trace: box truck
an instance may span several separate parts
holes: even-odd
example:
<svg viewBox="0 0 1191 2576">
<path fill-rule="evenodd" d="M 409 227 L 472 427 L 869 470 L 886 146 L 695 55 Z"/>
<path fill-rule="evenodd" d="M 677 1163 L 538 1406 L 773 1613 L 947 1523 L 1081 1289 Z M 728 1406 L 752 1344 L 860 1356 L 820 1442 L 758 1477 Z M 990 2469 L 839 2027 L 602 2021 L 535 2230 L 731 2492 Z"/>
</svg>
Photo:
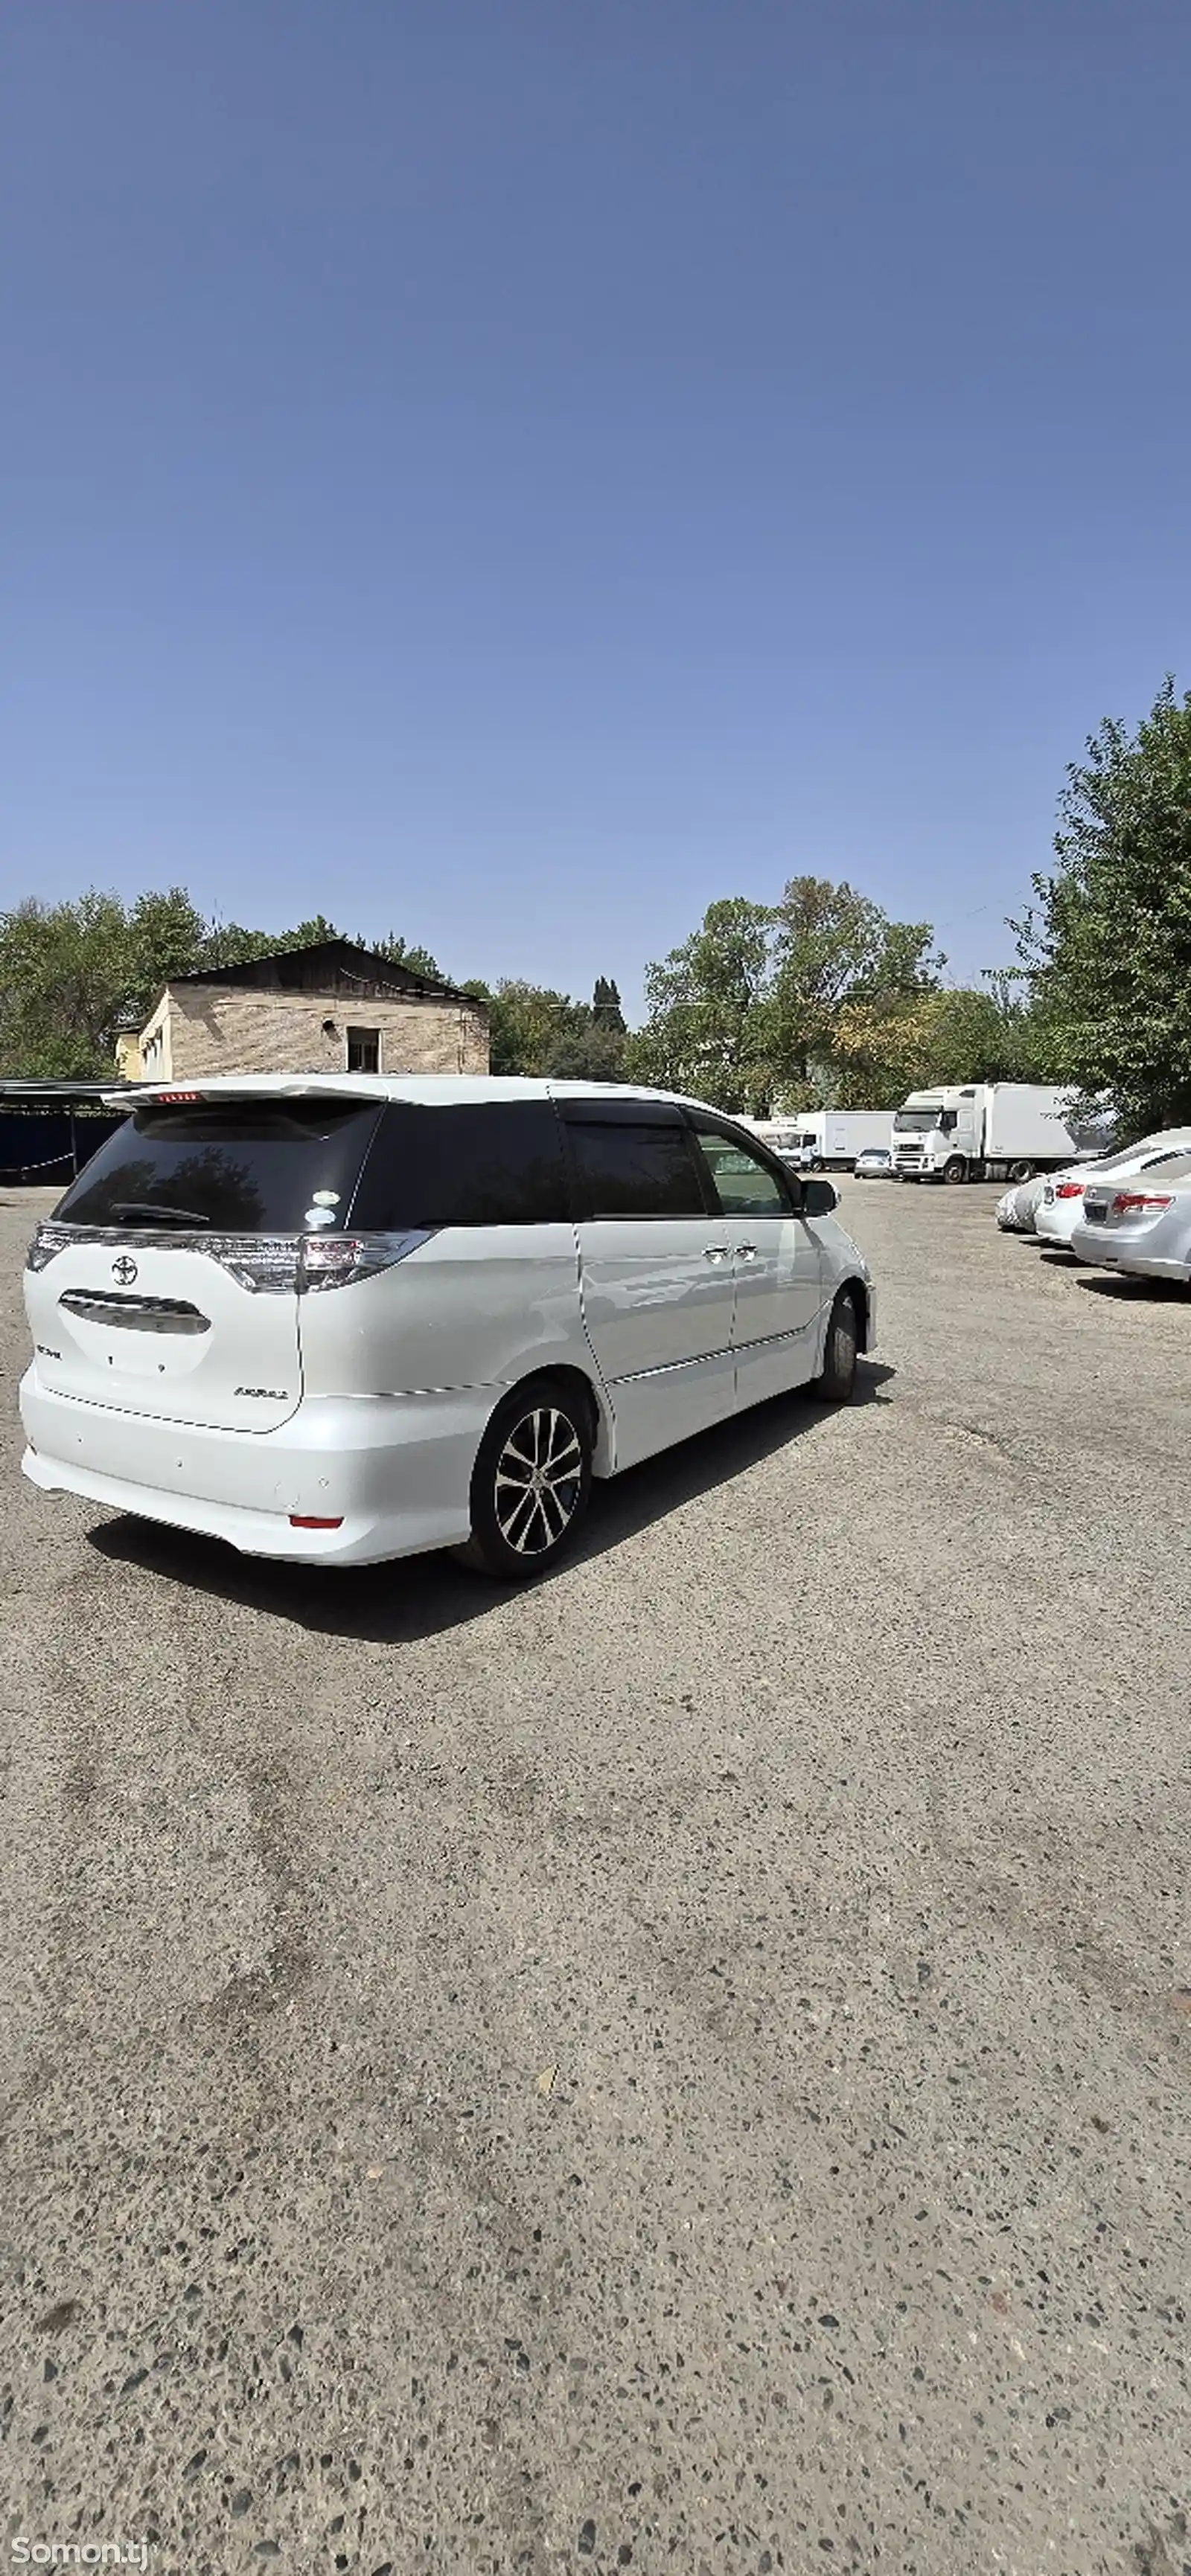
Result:
<svg viewBox="0 0 1191 2576">
<path fill-rule="evenodd" d="M 891 1148 L 892 1109 L 848 1112 L 825 1110 L 805 1114 L 799 1122 L 804 1151 L 809 1151 L 811 1169 L 838 1168 L 851 1170 L 859 1153 L 870 1147 Z"/>
<path fill-rule="evenodd" d="M 740 1116 L 737 1123 L 751 1131 L 771 1150 L 796 1169 L 810 1169 L 811 1151 L 803 1148 L 801 1119 L 797 1114 L 786 1117 L 761 1120 Z"/>
<path fill-rule="evenodd" d="M 1052 1086 L 1003 1082 L 940 1087 L 911 1093 L 893 1116 L 894 1171 L 902 1179 L 928 1178 L 953 1183 L 982 1178 L 1024 1180 L 1039 1172 L 1062 1167 L 1102 1148 L 1102 1133 L 1069 1124 L 1068 1095 Z"/>
<path fill-rule="evenodd" d="M 891 1147 L 892 1110 L 861 1112 L 807 1111 L 761 1121 L 742 1119 L 770 1148 L 799 1169 L 820 1170 L 831 1167 L 851 1169 L 859 1153 L 869 1146 Z"/>
</svg>

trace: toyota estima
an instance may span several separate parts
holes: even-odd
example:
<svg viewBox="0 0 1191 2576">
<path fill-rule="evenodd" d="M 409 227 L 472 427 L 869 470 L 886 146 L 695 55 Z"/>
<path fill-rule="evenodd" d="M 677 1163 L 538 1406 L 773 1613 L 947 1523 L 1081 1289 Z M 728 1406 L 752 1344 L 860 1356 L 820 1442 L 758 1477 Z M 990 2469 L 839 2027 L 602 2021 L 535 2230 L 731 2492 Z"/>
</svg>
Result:
<svg viewBox="0 0 1191 2576">
<path fill-rule="evenodd" d="M 26 1475 L 39 1486 L 227 1540 L 246 1553 L 349 1565 L 453 1546 L 490 1575 L 512 1579 L 542 1570 L 573 1537 L 594 1476 L 607 1477 L 749 1405 L 809 1381 L 837 1401 L 851 1395 L 858 1350 L 873 1347 L 875 1305 L 866 1261 L 837 1222 L 831 1183 L 802 1180 L 730 1118 L 659 1092 L 491 1078 L 224 1077 L 138 1093 L 134 1112 L 89 1163 L 30 1245 L 25 1279 L 35 1355 L 21 1390 Z"/>
</svg>

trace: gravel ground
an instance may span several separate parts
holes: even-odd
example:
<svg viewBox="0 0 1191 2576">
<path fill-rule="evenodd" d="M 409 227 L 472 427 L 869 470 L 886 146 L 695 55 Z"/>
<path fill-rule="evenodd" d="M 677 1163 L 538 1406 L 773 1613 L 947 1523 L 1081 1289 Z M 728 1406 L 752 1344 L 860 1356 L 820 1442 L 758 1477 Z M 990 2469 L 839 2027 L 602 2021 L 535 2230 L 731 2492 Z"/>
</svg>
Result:
<svg viewBox="0 0 1191 2576">
<path fill-rule="evenodd" d="M 538 1590 L 504 1597 L 439 1561 L 323 1578 L 265 1566 L 23 1487 L 12 1419 L 3 1438 L 5 2192 L 0 2210 L 7 2530 L 43 2543 L 154 2539 L 153 2570 L 550 2571 L 890 2570 L 898 2576 L 1187 2576 L 1187 2047 L 1191 2041 L 1186 1534 L 1191 1522 L 1191 1300 L 1100 1281 L 993 1231 L 991 1189 L 943 1193 L 845 1184 L 843 1208 L 877 1265 L 883 1348 L 846 1413 L 792 1399 L 637 1472 L 599 1497 L 582 1557 Z M 25 1359 L 18 1270 L 33 1200 L 0 1211 L 0 1319 L 14 1379 Z"/>
</svg>

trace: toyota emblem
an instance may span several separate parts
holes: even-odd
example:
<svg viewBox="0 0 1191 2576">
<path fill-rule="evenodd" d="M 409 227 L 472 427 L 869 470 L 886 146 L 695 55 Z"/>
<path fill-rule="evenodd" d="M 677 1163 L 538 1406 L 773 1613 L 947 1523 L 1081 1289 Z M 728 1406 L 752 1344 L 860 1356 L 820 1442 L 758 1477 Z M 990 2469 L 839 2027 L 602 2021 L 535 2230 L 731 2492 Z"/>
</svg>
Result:
<svg viewBox="0 0 1191 2576">
<path fill-rule="evenodd" d="M 120 1255 L 113 1264 L 113 1277 L 122 1287 L 130 1286 L 138 1277 L 138 1268 L 136 1263 L 129 1255 Z"/>
</svg>

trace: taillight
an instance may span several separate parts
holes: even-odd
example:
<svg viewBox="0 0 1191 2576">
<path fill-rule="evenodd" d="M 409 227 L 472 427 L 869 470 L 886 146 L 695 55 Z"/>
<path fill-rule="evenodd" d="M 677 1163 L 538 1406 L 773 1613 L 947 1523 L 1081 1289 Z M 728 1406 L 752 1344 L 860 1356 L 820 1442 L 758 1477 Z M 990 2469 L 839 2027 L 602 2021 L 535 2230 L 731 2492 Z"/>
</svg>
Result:
<svg viewBox="0 0 1191 2576">
<path fill-rule="evenodd" d="M 218 1264 L 243 1288 L 252 1293 L 299 1295 L 355 1283 L 391 1268 L 430 1240 L 435 1228 L 347 1236 L 332 1234 L 220 1234 L 169 1228 L 78 1229 L 47 1221 L 38 1227 L 26 1252 L 26 1268 L 37 1273 L 68 1245 L 145 1247 L 196 1252 Z"/>
<path fill-rule="evenodd" d="M 433 1228 L 387 1233 L 371 1233 L 359 1236 L 326 1234 L 308 1235 L 302 1239 L 298 1279 L 299 1294 L 330 1289 L 372 1277 L 402 1261 L 432 1237 Z"/>
<path fill-rule="evenodd" d="M 1075 1182 L 1057 1184 L 1052 1195 L 1058 1200 L 1066 1200 L 1082 1198 L 1084 1191 L 1084 1185 Z"/>
<path fill-rule="evenodd" d="M 205 1236 L 187 1238 L 186 1248 L 216 1261 L 238 1284 L 253 1293 L 293 1294 L 297 1293 L 300 1251 L 299 1238 L 293 1235 L 247 1235 Z"/>
<path fill-rule="evenodd" d="M 26 1252 L 25 1267 L 32 1272 L 40 1272 L 62 1250 L 70 1239 L 66 1232 L 48 1223 L 43 1223 L 38 1226 Z"/>
<path fill-rule="evenodd" d="M 1112 1200 L 1112 1209 L 1115 1214 L 1121 1215 L 1138 1211 L 1159 1210 L 1169 1207 L 1172 1202 L 1172 1194 L 1156 1194 L 1120 1192 Z"/>
</svg>

